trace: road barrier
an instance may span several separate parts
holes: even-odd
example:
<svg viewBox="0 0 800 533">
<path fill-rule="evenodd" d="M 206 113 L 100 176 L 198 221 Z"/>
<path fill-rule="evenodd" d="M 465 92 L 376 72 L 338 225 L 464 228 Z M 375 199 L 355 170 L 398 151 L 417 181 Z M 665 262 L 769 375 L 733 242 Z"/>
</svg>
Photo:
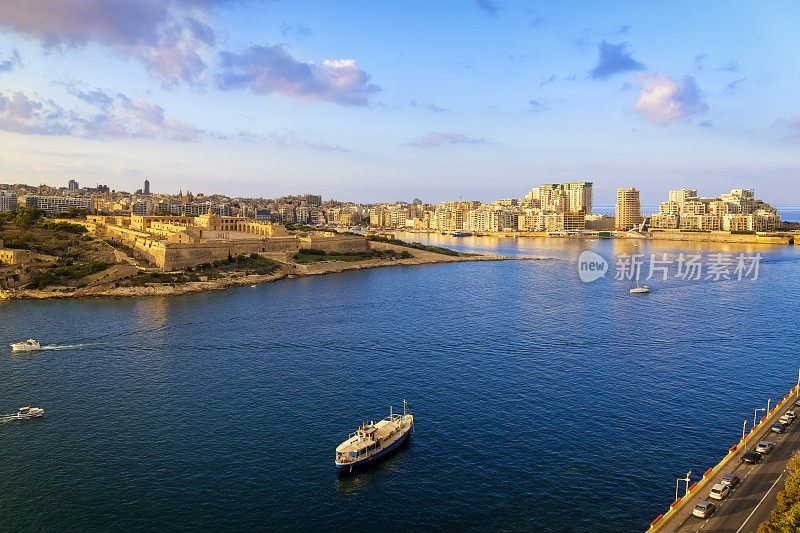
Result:
<svg viewBox="0 0 800 533">
<path fill-rule="evenodd" d="M 769 415 L 765 415 L 759 422 L 745 437 L 741 439 L 738 445 L 733 445 L 729 450 L 727 455 L 715 466 L 705 472 L 701 481 L 692 484 L 684 496 L 679 498 L 672 503 L 669 510 L 665 513 L 658 516 L 650 525 L 647 531 L 649 533 L 655 533 L 668 522 L 669 519 L 673 517 L 682 510 L 686 503 L 690 501 L 694 495 L 705 487 L 711 479 L 716 478 L 720 471 L 726 467 L 734 459 L 737 454 L 737 450 L 744 447 L 754 439 L 755 435 L 768 427 L 764 423 L 767 418 L 777 415 L 778 411 L 783 409 L 789 398 L 800 392 L 800 384 L 794 387 L 769 411 Z"/>
</svg>

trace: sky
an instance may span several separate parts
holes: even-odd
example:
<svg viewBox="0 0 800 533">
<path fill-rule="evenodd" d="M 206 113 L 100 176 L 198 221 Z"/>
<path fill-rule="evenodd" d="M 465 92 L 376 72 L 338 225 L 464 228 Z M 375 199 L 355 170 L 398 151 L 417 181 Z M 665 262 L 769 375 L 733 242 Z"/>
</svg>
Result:
<svg viewBox="0 0 800 533">
<path fill-rule="evenodd" d="M 265 198 L 312 192 L 340 200 L 362 202 L 484 200 L 519 197 L 543 182 L 593 181 L 596 206 L 614 204 L 617 187 L 638 187 L 645 205 L 665 201 L 669 188 L 696 188 L 702 196 L 716 196 L 735 188 L 755 188 L 758 196 L 776 205 L 800 204 L 800 70 L 798 66 L 800 3 L 793 1 L 743 2 L 516 2 L 509 0 L 366 1 L 144 0 L 4 0 L 0 6 L 0 182 L 61 185 L 74 178 L 83 186 L 106 184 L 117 190 L 136 190 L 147 176 L 155 193 L 200 192 Z"/>
</svg>

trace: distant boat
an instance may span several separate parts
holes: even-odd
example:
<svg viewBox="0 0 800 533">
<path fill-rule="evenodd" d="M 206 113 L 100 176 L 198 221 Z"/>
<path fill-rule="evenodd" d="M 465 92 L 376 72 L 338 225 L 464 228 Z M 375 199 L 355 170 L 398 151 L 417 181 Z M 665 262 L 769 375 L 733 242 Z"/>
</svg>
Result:
<svg viewBox="0 0 800 533">
<path fill-rule="evenodd" d="M 28 406 L 26 407 L 21 407 L 16 414 L 12 415 L 12 418 L 21 419 L 25 419 L 39 417 L 43 416 L 44 412 L 42 408 L 33 408 Z"/>
<path fill-rule="evenodd" d="M 345 441 L 336 448 L 335 466 L 340 470 L 352 472 L 354 468 L 367 465 L 376 461 L 398 447 L 408 438 L 413 427 L 414 416 L 410 413 L 406 413 L 407 403 L 403 400 L 403 415 L 393 414 L 390 406 L 390 416 L 376 423 L 364 424 Z"/>
<path fill-rule="evenodd" d="M 40 343 L 32 339 L 28 339 L 27 341 L 19 342 L 11 344 L 12 351 L 32 351 L 41 349 Z"/>
<path fill-rule="evenodd" d="M 636 287 L 632 288 L 628 291 L 632 294 L 640 294 L 649 293 L 650 291 L 650 287 L 645 285 L 641 286 L 640 286 L 637 278 L 637 282 Z"/>
</svg>

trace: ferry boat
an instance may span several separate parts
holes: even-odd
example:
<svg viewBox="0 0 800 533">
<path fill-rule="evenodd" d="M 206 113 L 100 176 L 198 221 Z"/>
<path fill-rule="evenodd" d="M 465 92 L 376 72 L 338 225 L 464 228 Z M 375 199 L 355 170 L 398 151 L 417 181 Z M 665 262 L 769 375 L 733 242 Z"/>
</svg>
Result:
<svg viewBox="0 0 800 533">
<path fill-rule="evenodd" d="M 19 419 L 25 419 L 38 417 L 43 416 L 44 412 L 42 408 L 34 408 L 27 406 L 25 407 L 21 407 L 18 411 L 13 417 Z"/>
<path fill-rule="evenodd" d="M 32 339 L 28 339 L 27 341 L 19 342 L 11 344 L 12 351 L 29 351 L 38 350 L 41 348 L 40 343 Z"/>
<path fill-rule="evenodd" d="M 403 415 L 394 414 L 390 406 L 390 416 L 376 423 L 364 424 L 345 441 L 336 448 L 335 464 L 339 470 L 352 472 L 354 468 L 372 463 L 389 453 L 407 440 L 413 428 L 414 415 L 406 412 L 407 404 L 404 399 L 403 404 Z"/>
</svg>

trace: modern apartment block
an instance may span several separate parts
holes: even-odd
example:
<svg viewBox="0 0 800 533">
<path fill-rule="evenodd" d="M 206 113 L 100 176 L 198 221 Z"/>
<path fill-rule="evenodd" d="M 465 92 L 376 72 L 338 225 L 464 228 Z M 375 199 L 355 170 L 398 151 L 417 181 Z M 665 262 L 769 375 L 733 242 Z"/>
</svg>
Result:
<svg viewBox="0 0 800 533">
<path fill-rule="evenodd" d="M 735 189 L 716 198 L 699 197 L 694 189 L 669 190 L 669 201 L 660 204 L 659 213 L 652 217 L 649 224 L 652 229 L 674 229 L 712 231 L 768 231 L 778 228 L 781 224 L 781 220 L 775 208 L 755 197 L 754 189 Z"/>
<path fill-rule="evenodd" d="M 95 212 L 95 200 L 92 198 L 55 196 L 43 196 L 31 195 L 24 198 L 28 207 L 35 207 L 49 213 L 60 213 L 68 211 L 72 207 L 86 209 L 91 212 Z"/>
<path fill-rule="evenodd" d="M 10 191 L 0 190 L 0 212 L 15 211 L 17 207 L 18 202 L 16 194 Z"/>
<path fill-rule="evenodd" d="M 615 224 L 617 229 L 626 230 L 632 229 L 640 224 L 642 220 L 641 213 L 640 192 L 632 186 L 627 189 L 619 188 L 617 192 L 617 200 L 615 212 Z"/>
</svg>

